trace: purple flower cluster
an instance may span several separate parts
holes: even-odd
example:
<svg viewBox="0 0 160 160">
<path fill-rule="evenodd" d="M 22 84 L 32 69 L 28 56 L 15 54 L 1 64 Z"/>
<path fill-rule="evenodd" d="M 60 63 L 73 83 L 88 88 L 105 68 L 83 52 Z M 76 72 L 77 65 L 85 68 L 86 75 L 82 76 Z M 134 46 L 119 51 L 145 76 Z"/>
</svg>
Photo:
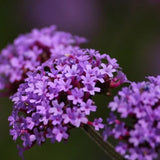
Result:
<svg viewBox="0 0 160 160">
<path fill-rule="evenodd" d="M 28 72 L 28 78 L 25 79 L 25 83 L 21 84 L 16 93 L 11 98 L 14 103 L 12 114 L 9 118 L 11 128 L 10 133 L 15 141 L 19 136 L 23 143 L 23 148 L 31 148 L 36 143 L 39 145 L 45 142 L 46 138 L 51 139 L 51 142 L 57 141 L 68 140 L 70 128 L 80 127 L 84 124 L 90 124 L 95 127 L 95 131 L 103 128 L 102 119 L 100 118 L 90 122 L 88 118 L 91 112 L 95 112 L 97 107 L 92 99 L 93 96 L 97 93 L 103 94 L 109 91 L 110 88 L 117 86 L 124 82 L 126 79 L 125 75 L 121 71 L 121 69 L 117 63 L 116 59 L 111 59 L 109 55 L 103 54 L 101 55 L 99 52 L 92 49 L 79 49 L 75 48 L 71 50 L 64 50 L 64 54 L 58 58 L 51 58 L 40 66 L 36 68 L 34 72 Z M 106 61 L 106 64 L 101 61 Z"/>
<path fill-rule="evenodd" d="M 24 35 L 20 35 L 19 37 L 14 40 L 13 44 L 8 45 L 6 48 L 1 51 L 0 58 L 0 89 L 4 89 L 6 88 L 10 90 L 11 92 L 15 92 L 19 84 L 24 81 L 24 79 L 26 76 L 27 71 L 32 71 L 38 66 L 47 60 L 51 57 L 55 57 L 59 56 L 63 54 L 63 50 L 67 48 L 68 48 L 69 51 L 72 47 L 77 47 L 82 43 L 86 42 L 86 39 L 81 37 L 70 35 L 72 34 L 60 31 L 57 31 L 55 26 L 51 26 L 51 27 L 40 29 L 42 30 L 34 29 L 29 33 Z"/>
<path fill-rule="evenodd" d="M 116 148 L 118 152 L 126 157 L 126 159 L 133 160 L 152 160 L 157 158 L 160 146 L 160 76 L 155 77 L 148 77 L 148 82 L 131 83 L 129 87 L 126 87 L 119 91 L 118 96 L 114 96 L 114 101 L 109 103 L 109 107 L 112 112 L 107 120 L 107 124 L 103 133 L 105 141 L 109 136 L 114 136 L 114 138 L 120 140 L 120 141 Z"/>
</svg>

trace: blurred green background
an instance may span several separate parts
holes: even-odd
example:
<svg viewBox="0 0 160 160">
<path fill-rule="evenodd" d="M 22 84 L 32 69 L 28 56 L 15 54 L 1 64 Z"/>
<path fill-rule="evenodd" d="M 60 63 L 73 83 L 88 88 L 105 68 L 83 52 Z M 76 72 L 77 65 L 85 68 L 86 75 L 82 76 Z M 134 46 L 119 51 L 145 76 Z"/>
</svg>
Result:
<svg viewBox="0 0 160 160">
<path fill-rule="evenodd" d="M 156 75 L 160 74 L 160 69 L 159 71 L 160 63 L 159 64 L 160 55 L 160 0 L 80 0 L 32 0 L 16 0 L 12 1 L 8 0 L 0 0 L 0 49 L 4 48 L 7 44 L 12 42 L 14 38 L 18 36 L 19 34 L 28 32 L 33 28 L 38 28 L 54 24 L 58 26 L 59 30 L 67 31 L 77 35 L 80 35 L 88 38 L 89 42 L 84 47 L 97 49 L 104 53 L 110 54 L 110 56 L 116 58 L 126 74 L 129 80 L 134 81 L 140 81 L 145 80 L 145 77 L 149 75 Z M 67 144 L 61 143 L 51 144 L 49 141 L 41 146 L 35 146 L 30 150 L 24 153 L 26 160 L 33 160 L 37 159 L 42 160 L 53 160 L 51 159 L 60 160 L 98 160 L 105 160 L 107 159 L 105 155 L 89 137 L 80 129 L 72 130 L 71 135 Z M 0 98 L 0 124 L 1 128 L 0 133 L 0 154 L 2 160 L 19 160 L 18 153 L 16 146 L 9 134 L 9 128 L 7 119 L 12 109 L 12 105 L 8 100 L 8 98 Z M 99 107 L 98 113 L 93 116 L 99 116 L 101 115 L 106 116 L 105 108 L 108 102 L 104 97 L 96 97 L 96 102 Z"/>
</svg>

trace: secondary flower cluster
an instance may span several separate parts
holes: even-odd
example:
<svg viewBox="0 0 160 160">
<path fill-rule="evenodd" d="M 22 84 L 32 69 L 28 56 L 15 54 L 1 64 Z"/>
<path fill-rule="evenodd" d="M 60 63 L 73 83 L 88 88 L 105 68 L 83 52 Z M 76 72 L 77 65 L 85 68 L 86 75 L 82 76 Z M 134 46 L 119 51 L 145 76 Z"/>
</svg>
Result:
<svg viewBox="0 0 160 160">
<path fill-rule="evenodd" d="M 71 128 L 78 127 L 88 123 L 94 126 L 96 131 L 103 128 L 102 119 L 100 118 L 96 119 L 91 123 L 88 118 L 91 112 L 95 112 L 97 107 L 92 99 L 93 96 L 97 93 L 102 93 L 109 92 L 110 87 L 115 87 L 123 83 L 126 79 L 125 75 L 121 72 L 116 60 L 117 59 L 111 59 L 108 55 L 104 54 L 101 55 L 99 52 L 92 49 L 79 49 L 75 48 L 71 51 L 66 50 L 66 54 L 58 58 L 51 58 L 40 66 L 33 72 L 28 72 L 28 77 L 23 84 L 21 84 L 18 90 L 11 98 L 14 103 L 12 115 L 9 118 L 11 128 L 10 133 L 15 141 L 19 136 L 23 142 L 23 148 L 33 147 L 31 146 L 36 143 L 39 145 L 45 142 L 46 138 L 50 138 L 52 142 L 57 141 L 67 140 L 69 136 L 69 132 Z M 102 61 L 106 61 L 108 63 L 103 63 Z"/>
<path fill-rule="evenodd" d="M 133 160 L 151 160 L 158 157 L 158 151 L 160 147 L 160 76 L 156 77 L 148 77 L 148 82 L 131 83 L 130 87 L 126 87 L 119 91 L 118 96 L 114 96 L 114 101 L 109 104 L 109 108 L 111 109 L 112 113 L 107 120 L 107 124 L 104 131 L 103 136 L 105 141 L 109 136 L 113 136 L 120 141 L 116 148 L 117 151 L 126 157 L 126 159 Z"/>
<path fill-rule="evenodd" d="M 79 46 L 81 43 L 86 42 L 85 38 L 77 37 L 79 36 L 74 36 L 69 33 L 64 32 L 60 31 L 57 31 L 55 26 L 52 26 L 48 28 L 44 28 L 40 30 L 36 29 L 32 30 L 32 32 L 24 35 L 20 35 L 19 37 L 14 40 L 13 44 L 8 45 L 6 48 L 1 51 L 0 58 L 0 89 L 6 89 L 6 88 L 10 90 L 10 92 L 15 92 L 19 84 L 23 82 L 26 75 L 27 71 L 32 70 L 33 70 L 38 66 L 47 60 L 51 57 L 60 56 L 60 54 L 63 54 L 63 49 L 67 48 L 70 49 L 73 47 Z"/>
</svg>

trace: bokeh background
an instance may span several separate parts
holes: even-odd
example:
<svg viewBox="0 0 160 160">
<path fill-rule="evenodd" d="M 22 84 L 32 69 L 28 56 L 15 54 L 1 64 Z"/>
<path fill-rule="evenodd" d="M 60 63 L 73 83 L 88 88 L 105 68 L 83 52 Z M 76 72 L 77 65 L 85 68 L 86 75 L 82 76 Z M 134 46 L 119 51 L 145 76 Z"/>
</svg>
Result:
<svg viewBox="0 0 160 160">
<path fill-rule="evenodd" d="M 39 28 L 53 24 L 57 25 L 60 30 L 67 31 L 77 35 L 86 37 L 90 41 L 82 47 L 94 48 L 104 53 L 110 54 L 111 57 L 115 57 L 118 61 L 123 70 L 127 75 L 128 79 L 132 81 L 144 81 L 146 76 L 160 74 L 160 62 L 159 64 L 160 56 L 160 0 L 16 0 L 12 1 L 8 0 L 0 0 L 0 49 L 4 48 L 7 44 L 12 42 L 19 34 L 28 32 L 33 28 Z M 61 143 L 52 144 L 48 142 L 41 146 L 36 146 L 24 153 L 26 160 L 53 160 L 51 159 L 60 160 L 104 160 L 108 159 L 105 155 L 89 137 L 80 129 L 72 130 L 70 138 L 67 144 Z M 0 159 L 5 160 L 20 160 L 16 146 L 9 134 L 9 128 L 7 119 L 12 109 L 12 104 L 8 100 L 8 98 L 0 98 Z M 105 100 L 104 97 L 95 97 L 96 102 L 100 109 L 99 108 L 98 113 L 93 116 L 101 116 L 105 117 L 105 109 L 109 100 Z"/>
</svg>

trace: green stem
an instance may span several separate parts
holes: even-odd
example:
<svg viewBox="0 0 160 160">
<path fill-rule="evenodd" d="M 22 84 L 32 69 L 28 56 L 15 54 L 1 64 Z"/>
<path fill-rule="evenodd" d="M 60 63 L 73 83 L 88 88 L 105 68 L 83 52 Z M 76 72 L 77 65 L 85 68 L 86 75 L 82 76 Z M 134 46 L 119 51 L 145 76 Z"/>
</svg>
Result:
<svg viewBox="0 0 160 160">
<path fill-rule="evenodd" d="M 110 143 L 106 141 L 107 142 L 103 141 L 103 140 L 102 136 L 96 131 L 95 130 L 92 126 L 88 125 L 84 125 L 82 128 L 92 140 L 96 142 L 98 146 L 100 146 L 101 149 L 113 160 L 124 160 L 124 159 L 120 154 L 116 152 L 114 148 Z"/>
</svg>

